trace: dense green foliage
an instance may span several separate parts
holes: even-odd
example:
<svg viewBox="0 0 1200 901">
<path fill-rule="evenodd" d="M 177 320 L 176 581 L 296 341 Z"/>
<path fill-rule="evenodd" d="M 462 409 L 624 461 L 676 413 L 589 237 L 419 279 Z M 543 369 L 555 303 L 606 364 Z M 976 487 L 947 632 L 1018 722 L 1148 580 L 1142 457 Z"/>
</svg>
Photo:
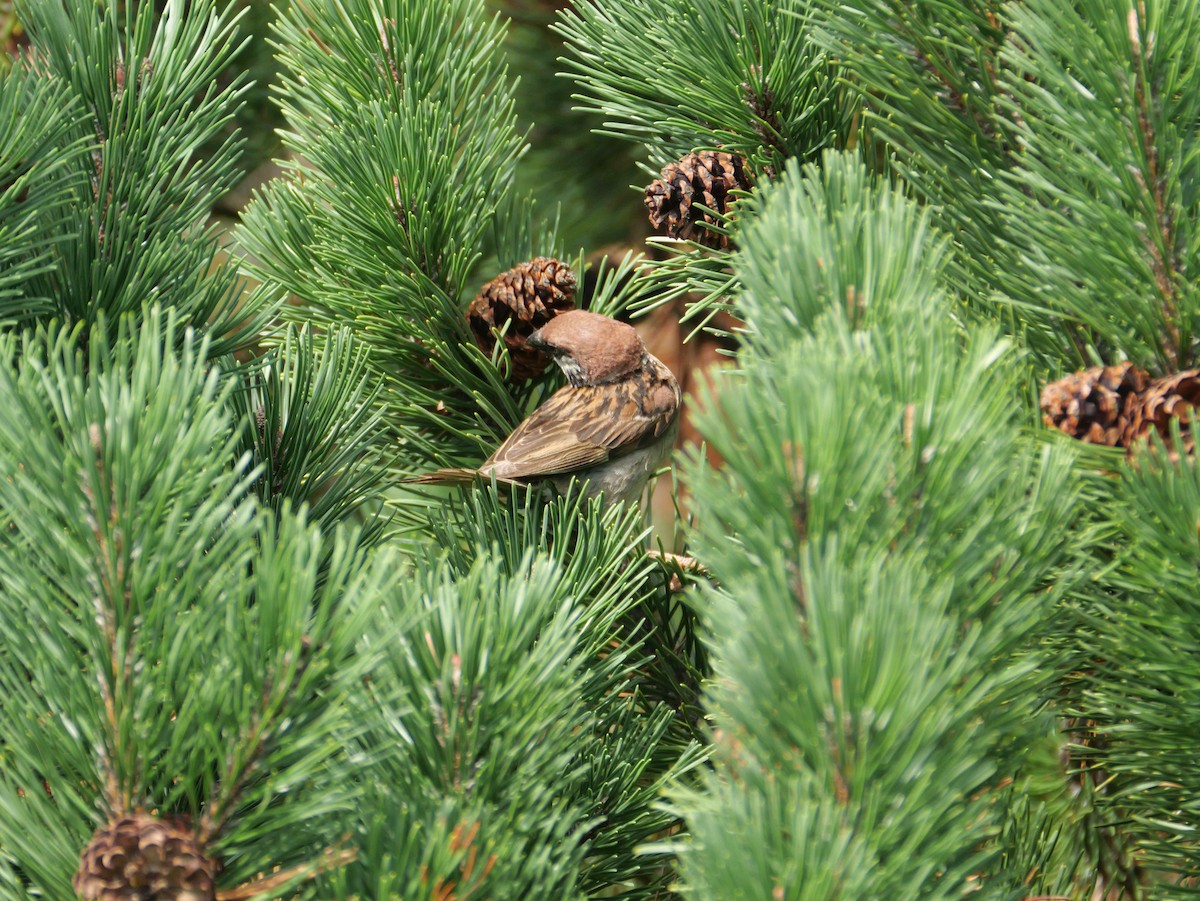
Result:
<svg viewBox="0 0 1200 901">
<path fill-rule="evenodd" d="M 204 224 L 208 209 L 235 180 L 236 136 L 228 136 L 208 157 L 195 156 L 198 146 L 219 134 L 231 117 L 241 89 L 237 84 L 216 92 L 209 85 L 234 52 L 231 20 L 205 3 L 186 13 L 182 4 L 172 2 L 160 20 L 149 5 L 93 9 L 50 1 L 20 7 L 37 51 L 13 75 L 18 82 L 44 70 L 45 89 L 61 92 L 63 108 L 76 114 L 59 141 L 83 151 L 69 154 L 67 174 L 53 177 L 65 195 L 63 204 L 38 209 L 37 238 L 49 246 L 45 261 L 16 294 L 5 300 L 0 318 L 19 326 L 51 320 L 90 328 L 102 318 L 115 329 L 123 315 L 138 313 L 145 304 L 157 302 L 185 310 L 189 321 L 205 325 L 211 354 L 229 353 L 254 339 L 268 313 L 261 300 L 243 294 L 235 265 L 216 259 L 216 234 Z M 33 115 L 57 118 L 64 111 L 53 107 Z"/>
<path fill-rule="evenodd" d="M 53 0 L 18 7 L 33 43 L 0 74 L 0 885 L 4 898 L 69 898 L 83 849 L 106 822 L 137 811 L 181 824 L 220 866 L 216 885 L 226 898 L 879 898 L 1186 897 L 1200 886 L 1196 713 L 1200 480 L 1183 431 L 1127 457 L 1075 443 L 1040 425 L 1036 388 L 1064 371 L 1128 359 L 1162 376 L 1197 362 L 1198 0 L 967 2 L 876 0 L 446 0 L 294 0 L 271 14 L 216 0 L 84 4 Z M 742 154 L 752 183 L 721 223 L 728 249 L 669 239 L 587 275 L 587 306 L 615 316 L 684 298 L 698 323 L 725 309 L 740 320 L 737 360 L 713 380 L 695 424 L 722 466 L 694 447 L 676 460 L 690 513 L 678 526 L 698 569 L 650 556 L 642 512 L 531 488 L 399 486 L 401 475 L 479 461 L 560 379 L 513 382 L 503 341 L 490 358 L 475 345 L 463 313 L 484 282 L 520 261 L 635 232 L 641 199 L 620 182 L 705 148 Z M 246 98 L 270 91 L 283 145 L 282 174 L 254 195 L 228 248 L 207 217 L 245 165 Z M 570 249 L 582 284 L 590 246 Z M 239 66 L 278 76 L 252 87 Z"/>
<path fill-rule="evenodd" d="M 728 463 L 719 473 L 692 465 L 686 477 L 703 512 L 696 550 L 721 580 L 705 604 L 717 676 L 708 698 L 717 730 L 716 767 L 702 791 L 685 792 L 680 803 L 696 841 L 685 857 L 684 873 L 705 897 L 870 897 L 957 897 L 971 881 L 999 872 L 1004 788 L 1047 726 L 1041 706 L 1049 685 L 1037 640 L 1069 582 L 1062 570 L 1069 545 L 1073 493 L 1065 452 L 1040 451 L 1022 435 L 1013 349 L 991 329 L 960 336 L 937 284 L 946 259 L 945 242 L 930 235 L 925 210 L 870 179 L 856 158 L 828 154 L 817 168 L 790 167 L 742 235 L 741 268 L 748 343 L 737 382 L 722 387 L 701 428 Z"/>
</svg>

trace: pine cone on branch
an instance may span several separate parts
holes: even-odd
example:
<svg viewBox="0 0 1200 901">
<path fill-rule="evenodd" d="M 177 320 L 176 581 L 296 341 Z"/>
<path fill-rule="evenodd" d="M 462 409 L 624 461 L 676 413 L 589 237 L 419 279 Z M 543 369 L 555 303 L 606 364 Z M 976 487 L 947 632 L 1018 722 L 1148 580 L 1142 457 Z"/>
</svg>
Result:
<svg viewBox="0 0 1200 901">
<path fill-rule="evenodd" d="M 1131 448 L 1137 440 L 1147 438 L 1152 429 L 1165 441 L 1170 441 L 1171 420 L 1178 419 L 1185 451 L 1190 454 L 1194 452 L 1194 438 L 1190 428 L 1193 411 L 1200 403 L 1200 370 L 1189 370 L 1153 380 L 1142 394 L 1141 399 L 1129 421 L 1125 442 Z"/>
<path fill-rule="evenodd" d="M 539 257 L 515 267 L 489 281 L 474 299 L 467 312 L 468 323 L 478 346 L 485 354 L 492 355 L 496 341 L 494 330 L 504 330 L 503 339 L 508 349 L 512 367 L 510 377 L 514 382 L 537 377 L 547 368 L 551 360 L 544 353 L 527 345 L 526 338 L 559 313 L 574 309 L 574 295 L 577 284 L 576 276 L 567 264 L 553 258 Z"/>
<path fill-rule="evenodd" d="M 1082 441 L 1111 447 L 1124 446 L 1136 408 L 1141 404 L 1141 394 L 1149 383 L 1148 374 L 1127 362 L 1115 366 L 1094 367 L 1049 383 L 1042 392 L 1040 404 L 1046 424 Z"/>
<path fill-rule="evenodd" d="M 192 832 L 176 823 L 143 813 L 119 816 L 98 829 L 82 853 L 80 864 L 71 884 L 82 901 L 216 901 L 215 878 L 220 865 L 204 853 Z"/>
<path fill-rule="evenodd" d="M 646 188 L 644 200 L 652 227 L 672 237 L 696 242 L 717 249 L 726 249 L 729 245 L 729 237 L 707 227 L 718 223 L 718 218 L 697 208 L 698 203 L 723 217 L 728 214 L 732 198 L 728 195 L 735 189 L 750 190 L 751 184 L 743 158 L 726 152 L 706 151 L 692 154 L 661 169 L 660 177 Z"/>
</svg>

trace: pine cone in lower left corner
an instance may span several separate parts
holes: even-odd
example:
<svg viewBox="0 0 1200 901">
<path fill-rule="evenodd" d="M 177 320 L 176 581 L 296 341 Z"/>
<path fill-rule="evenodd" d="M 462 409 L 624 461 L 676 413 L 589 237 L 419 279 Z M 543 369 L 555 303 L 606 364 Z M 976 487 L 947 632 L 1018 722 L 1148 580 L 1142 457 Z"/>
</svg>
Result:
<svg viewBox="0 0 1200 901">
<path fill-rule="evenodd" d="M 1124 446 L 1143 393 L 1150 381 L 1147 373 L 1127 362 L 1115 366 L 1090 368 L 1049 383 L 1042 392 L 1040 404 L 1046 424 L 1082 441 L 1111 447 Z"/>
<path fill-rule="evenodd" d="M 550 364 L 550 357 L 526 344 L 526 338 L 558 314 L 574 308 L 574 294 L 578 283 L 575 274 L 566 263 L 547 257 L 537 257 L 505 272 L 488 282 L 481 290 L 468 309 L 467 320 L 477 344 L 484 353 L 490 355 L 494 349 L 496 341 L 493 329 L 505 329 L 503 339 L 508 349 L 512 368 L 509 376 L 515 381 L 533 378 L 541 374 Z"/>
<path fill-rule="evenodd" d="M 215 878 L 220 864 L 204 853 L 192 832 L 176 822 L 141 813 L 115 817 L 97 830 L 84 850 L 72 884 L 79 897 L 85 901 L 216 901 Z"/>
</svg>

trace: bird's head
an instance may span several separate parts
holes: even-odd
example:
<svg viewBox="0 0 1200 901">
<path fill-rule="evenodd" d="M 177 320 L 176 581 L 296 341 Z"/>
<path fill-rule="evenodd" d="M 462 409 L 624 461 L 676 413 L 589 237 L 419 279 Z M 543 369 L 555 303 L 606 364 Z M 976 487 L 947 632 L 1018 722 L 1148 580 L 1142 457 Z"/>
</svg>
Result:
<svg viewBox="0 0 1200 901">
<path fill-rule="evenodd" d="M 642 365 L 646 348 L 633 326 L 602 315 L 582 310 L 571 310 L 557 315 L 528 338 L 527 343 L 549 355 L 559 365 L 573 386 L 605 384 L 624 377 Z"/>
</svg>

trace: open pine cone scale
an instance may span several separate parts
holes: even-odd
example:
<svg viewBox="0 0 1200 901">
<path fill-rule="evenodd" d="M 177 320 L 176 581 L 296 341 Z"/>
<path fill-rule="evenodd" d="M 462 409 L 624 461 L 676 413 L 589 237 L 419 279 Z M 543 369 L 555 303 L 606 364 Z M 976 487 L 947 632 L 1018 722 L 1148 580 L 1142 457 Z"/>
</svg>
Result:
<svg viewBox="0 0 1200 901">
<path fill-rule="evenodd" d="M 566 263 L 547 257 L 538 257 L 513 268 L 492 279 L 480 291 L 467 311 L 467 320 L 476 343 L 485 354 L 492 355 L 496 341 L 495 332 L 502 331 L 511 364 L 510 378 L 515 381 L 537 378 L 548 366 L 551 360 L 543 352 L 528 345 L 526 339 L 558 314 L 575 308 L 574 296 L 577 285 L 576 275 Z"/>
<path fill-rule="evenodd" d="M 1040 403 L 1045 423 L 1086 443 L 1125 448 L 1127 452 L 1144 443 L 1152 431 L 1169 441 L 1172 420 L 1179 421 L 1186 451 L 1191 454 L 1195 448 L 1190 426 L 1194 410 L 1200 403 L 1200 370 L 1188 370 L 1160 378 L 1151 378 L 1147 372 L 1125 362 L 1114 366 L 1090 368 L 1049 383 L 1042 392 Z"/>
<path fill-rule="evenodd" d="M 735 190 L 750 190 L 751 184 L 743 158 L 726 152 L 706 151 L 691 154 L 663 168 L 659 177 L 646 188 L 644 200 L 651 224 L 658 231 L 682 240 L 690 240 L 717 249 L 726 249 L 729 245 L 728 236 L 712 229 L 720 217 L 728 216 L 733 198 L 729 195 Z M 702 210 L 701 205 L 714 213 Z"/>
</svg>

